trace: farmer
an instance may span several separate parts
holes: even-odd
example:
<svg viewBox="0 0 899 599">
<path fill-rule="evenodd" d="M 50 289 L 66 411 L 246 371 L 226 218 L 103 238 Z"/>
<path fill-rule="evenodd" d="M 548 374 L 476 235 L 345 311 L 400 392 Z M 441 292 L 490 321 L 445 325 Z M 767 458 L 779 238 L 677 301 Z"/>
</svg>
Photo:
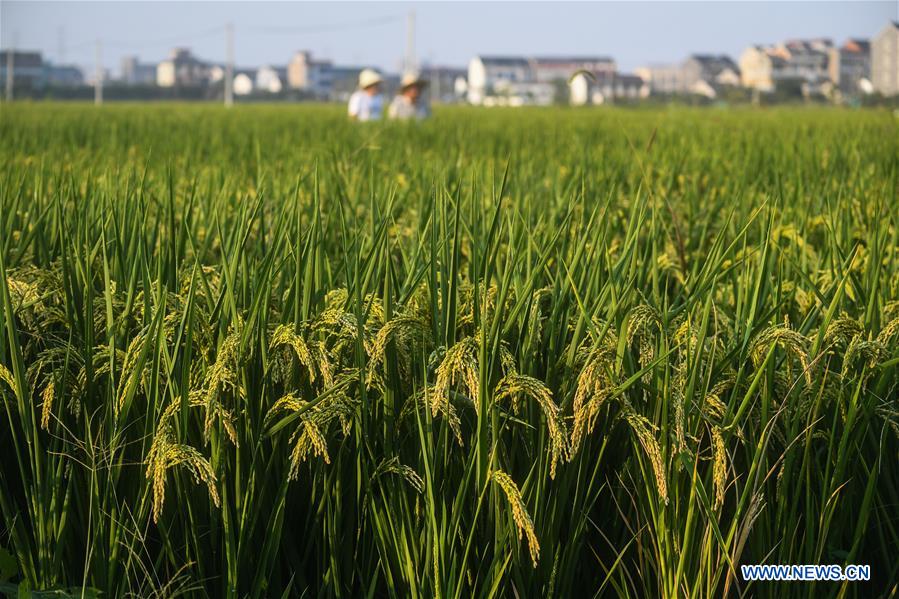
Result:
<svg viewBox="0 0 899 599">
<path fill-rule="evenodd" d="M 348 114 L 352 120 L 365 121 L 380 120 L 383 108 L 383 98 L 381 94 L 381 86 L 384 80 L 379 73 L 372 69 L 363 69 L 359 75 L 359 88 L 350 97 L 348 108 Z"/>
<path fill-rule="evenodd" d="M 423 91 L 427 86 L 427 81 L 423 79 L 416 73 L 407 73 L 401 78 L 400 92 L 391 103 L 388 112 L 389 118 L 398 120 L 419 119 L 427 118 L 430 114 L 430 109 L 423 95 Z"/>
</svg>

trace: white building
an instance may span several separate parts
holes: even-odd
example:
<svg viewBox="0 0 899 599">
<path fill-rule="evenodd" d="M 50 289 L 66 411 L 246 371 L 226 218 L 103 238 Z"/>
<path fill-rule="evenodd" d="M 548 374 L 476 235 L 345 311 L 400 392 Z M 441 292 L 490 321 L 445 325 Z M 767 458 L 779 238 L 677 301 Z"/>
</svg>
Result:
<svg viewBox="0 0 899 599">
<path fill-rule="evenodd" d="M 254 90 L 254 81 L 256 77 L 256 73 L 251 70 L 240 70 L 234 74 L 233 83 L 233 92 L 235 95 L 244 96 L 252 94 Z"/>
<path fill-rule="evenodd" d="M 740 69 L 727 55 L 701 54 L 693 54 L 680 64 L 653 65 L 639 69 L 635 72 L 648 84 L 651 93 L 671 95 L 698 95 L 715 99 L 721 89 L 730 86 L 738 86 L 740 82 Z"/>
<path fill-rule="evenodd" d="M 316 98 L 325 98 L 331 96 L 334 79 L 334 66 L 330 60 L 314 59 L 310 51 L 298 51 L 291 59 L 287 66 L 286 83 L 290 89 L 302 91 Z"/>
<path fill-rule="evenodd" d="M 829 65 L 833 44 L 828 38 L 807 40 L 792 40 L 772 46 L 755 45 L 746 49 L 740 57 L 739 65 L 742 84 L 746 87 L 765 92 L 772 92 L 781 84 L 788 82 L 798 83 L 805 89 L 823 89 L 824 84 L 830 80 Z"/>
<path fill-rule="evenodd" d="M 770 46 L 755 45 L 747 48 L 741 55 L 739 62 L 741 74 L 741 82 L 743 86 L 763 92 L 773 92 L 779 75 L 783 70 L 786 59 Z"/>
<path fill-rule="evenodd" d="M 467 91 L 466 82 L 467 73 L 466 69 L 454 67 L 428 65 L 421 68 L 422 77 L 428 81 L 429 85 L 428 92 L 432 100 L 445 103 L 457 102 L 464 99 Z"/>
<path fill-rule="evenodd" d="M 468 89 L 468 83 L 466 77 L 457 77 L 454 82 L 454 93 L 457 97 L 462 98 L 467 97 Z"/>
<path fill-rule="evenodd" d="M 492 56 L 478 55 L 469 62 L 467 88 L 467 98 L 470 103 L 478 105 L 506 105 L 517 106 L 526 104 L 549 105 L 555 100 L 558 86 L 566 84 L 575 73 L 582 70 L 598 73 L 615 73 L 615 63 L 611 58 L 595 56 L 548 56 L 534 57 L 512 56 Z"/>
<path fill-rule="evenodd" d="M 629 74 L 600 72 L 595 74 L 584 71 L 574 75 L 570 81 L 570 101 L 572 105 L 600 105 L 621 100 L 634 101 L 648 96 L 650 89 L 640 76 Z"/>
<path fill-rule="evenodd" d="M 656 94 L 681 94 L 685 92 L 684 72 L 680 65 L 672 64 L 655 64 L 636 69 L 635 74 L 645 81 L 650 88 L 651 93 Z"/>
<path fill-rule="evenodd" d="M 266 65 L 257 70 L 255 78 L 255 88 L 259 91 L 275 94 L 280 93 L 284 88 L 286 80 L 287 72 L 286 68 L 279 68 Z"/>
<path fill-rule="evenodd" d="M 153 85 L 156 83 L 157 71 L 157 65 L 140 62 L 138 56 L 127 56 L 122 58 L 121 63 L 121 81 L 127 85 Z"/>
<path fill-rule="evenodd" d="M 469 102 L 476 105 L 484 104 L 486 98 L 496 96 L 499 87 L 507 91 L 511 86 L 531 81 L 532 77 L 528 61 L 523 57 L 476 56 L 469 62 L 467 95 Z"/>
<path fill-rule="evenodd" d="M 224 80 L 226 72 L 226 68 L 222 65 L 210 65 L 208 72 L 208 81 L 211 83 L 216 83 Z"/>
<path fill-rule="evenodd" d="M 539 56 L 529 59 L 534 78 L 538 82 L 548 82 L 569 81 L 578 71 L 586 71 L 596 74 L 615 74 L 617 66 L 614 60 L 610 57 L 596 56 Z"/>
<path fill-rule="evenodd" d="M 887 96 L 899 95 L 899 22 L 892 21 L 873 38 L 871 45 L 871 81 L 875 91 Z"/>
<path fill-rule="evenodd" d="M 811 82 L 823 79 L 829 79 L 828 67 L 830 53 L 834 46 L 830 39 L 822 38 L 810 40 L 790 40 L 781 45 L 780 49 L 786 60 L 782 77 L 786 79 L 793 79 Z"/>
<path fill-rule="evenodd" d="M 529 82 L 520 82 L 498 81 L 493 88 L 493 93 L 484 97 L 481 104 L 485 106 L 505 106 L 518 107 L 528 105 L 547 106 L 552 104 L 555 100 L 556 88 L 553 83 Z"/>
<path fill-rule="evenodd" d="M 713 98 L 717 97 L 719 91 L 723 88 L 740 84 L 740 69 L 728 55 L 700 54 L 692 54 L 682 65 L 684 85 L 687 93 Z"/>
<path fill-rule="evenodd" d="M 169 58 L 159 63 L 156 68 L 156 83 L 161 87 L 188 86 L 196 86 L 205 85 L 209 80 L 209 65 L 199 60 L 186 48 L 176 48 L 171 51 Z"/>
<path fill-rule="evenodd" d="M 829 57 L 829 78 L 842 94 L 856 95 L 863 93 L 861 89 L 863 80 L 870 80 L 871 75 L 870 44 L 868 40 L 858 39 L 849 39 L 841 47 L 831 49 Z"/>
</svg>

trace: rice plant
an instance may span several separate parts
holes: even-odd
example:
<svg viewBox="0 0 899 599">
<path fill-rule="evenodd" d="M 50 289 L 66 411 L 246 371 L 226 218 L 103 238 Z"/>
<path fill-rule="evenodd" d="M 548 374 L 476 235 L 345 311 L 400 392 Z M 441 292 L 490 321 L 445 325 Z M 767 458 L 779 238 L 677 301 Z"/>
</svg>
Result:
<svg viewBox="0 0 899 599">
<path fill-rule="evenodd" d="M 890 112 L 827 109 L 441 110 L 420 126 L 349 124 L 337 107 L 157 105 L 91 107 L 47 103 L 4 106 L 0 152 L 0 393 L 7 422 L 0 431 L 0 590 L 81 596 L 198 597 L 873 597 L 899 594 L 899 128 Z M 869 582 L 746 583 L 740 564 L 871 564 Z"/>
</svg>

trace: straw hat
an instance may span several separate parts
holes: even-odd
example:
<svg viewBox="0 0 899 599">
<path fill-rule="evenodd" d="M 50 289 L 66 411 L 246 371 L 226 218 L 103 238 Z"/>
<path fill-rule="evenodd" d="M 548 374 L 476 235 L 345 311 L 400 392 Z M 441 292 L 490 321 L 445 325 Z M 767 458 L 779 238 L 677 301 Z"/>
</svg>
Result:
<svg viewBox="0 0 899 599">
<path fill-rule="evenodd" d="M 400 88 L 404 90 L 410 86 L 426 87 L 428 83 L 426 80 L 422 79 L 419 73 L 415 72 L 407 72 L 402 77 L 400 83 Z"/>
<path fill-rule="evenodd" d="M 375 70 L 366 68 L 361 71 L 359 75 L 359 86 L 361 89 L 365 89 L 371 86 L 379 84 L 383 82 L 382 76 Z"/>
</svg>

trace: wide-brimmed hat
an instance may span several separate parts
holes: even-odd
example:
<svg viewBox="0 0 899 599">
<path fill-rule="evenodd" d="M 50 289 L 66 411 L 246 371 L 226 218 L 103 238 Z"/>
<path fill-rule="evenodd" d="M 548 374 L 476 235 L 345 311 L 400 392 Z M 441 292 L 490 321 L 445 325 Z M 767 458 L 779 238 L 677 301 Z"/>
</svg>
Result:
<svg viewBox="0 0 899 599">
<path fill-rule="evenodd" d="M 384 78 L 375 70 L 366 68 L 361 71 L 359 75 L 359 87 L 363 89 L 382 83 Z"/>
<path fill-rule="evenodd" d="M 403 75 L 400 82 L 400 88 L 404 90 L 415 85 L 421 88 L 428 86 L 428 81 L 422 78 L 420 74 L 416 72 L 408 72 Z"/>
</svg>

